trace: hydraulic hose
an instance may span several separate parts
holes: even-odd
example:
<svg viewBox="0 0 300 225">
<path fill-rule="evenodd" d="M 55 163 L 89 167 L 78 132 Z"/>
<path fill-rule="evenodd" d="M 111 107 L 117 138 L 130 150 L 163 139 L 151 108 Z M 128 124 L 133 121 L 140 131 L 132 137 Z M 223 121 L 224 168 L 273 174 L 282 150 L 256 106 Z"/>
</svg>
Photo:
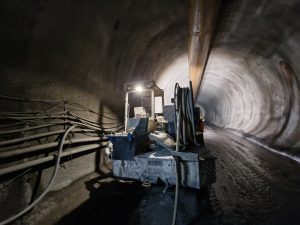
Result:
<svg viewBox="0 0 300 225">
<path fill-rule="evenodd" d="M 179 161 L 179 157 L 177 156 L 173 156 L 175 160 L 176 170 L 176 181 L 175 192 L 175 196 L 173 212 L 172 225 L 175 225 L 176 223 L 177 211 L 178 207 L 178 203 L 179 185 L 179 170 L 180 166 Z M 179 112 L 177 116 L 177 120 L 176 139 L 176 152 L 179 152 L 179 147 L 180 143 L 179 142 L 179 137 L 180 127 L 179 125 L 180 121 L 181 117 L 180 119 L 181 114 Z"/>
<path fill-rule="evenodd" d="M 191 85 L 190 83 L 190 88 L 181 88 L 178 83 L 175 85 L 174 98 L 175 112 L 175 117 L 176 119 L 178 113 L 181 113 L 181 119 L 178 124 L 180 128 L 179 137 L 178 137 L 180 142 L 185 146 L 190 145 L 198 145 L 196 138 L 196 135 L 194 121 L 194 106 L 192 94 L 191 89 Z"/>
<path fill-rule="evenodd" d="M 12 222 L 29 211 L 38 204 L 49 191 L 51 188 L 55 180 L 59 168 L 62 151 L 65 140 L 67 136 L 76 126 L 74 125 L 72 126 L 66 130 L 62 138 L 59 146 L 57 158 L 53 174 L 48 185 L 41 195 L 29 205 L 24 209 L 20 212 L 12 216 L 1 222 L 0 221 L 0 225 L 5 225 Z"/>
</svg>

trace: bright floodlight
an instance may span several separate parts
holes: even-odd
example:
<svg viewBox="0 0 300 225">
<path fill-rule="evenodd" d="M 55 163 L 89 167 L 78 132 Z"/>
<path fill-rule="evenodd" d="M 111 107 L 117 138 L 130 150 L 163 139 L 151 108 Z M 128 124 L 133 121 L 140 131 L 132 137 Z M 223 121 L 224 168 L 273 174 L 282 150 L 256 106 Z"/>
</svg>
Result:
<svg viewBox="0 0 300 225">
<path fill-rule="evenodd" d="M 140 92 L 144 90 L 143 87 L 139 86 L 138 86 L 134 89 L 139 92 Z"/>
</svg>

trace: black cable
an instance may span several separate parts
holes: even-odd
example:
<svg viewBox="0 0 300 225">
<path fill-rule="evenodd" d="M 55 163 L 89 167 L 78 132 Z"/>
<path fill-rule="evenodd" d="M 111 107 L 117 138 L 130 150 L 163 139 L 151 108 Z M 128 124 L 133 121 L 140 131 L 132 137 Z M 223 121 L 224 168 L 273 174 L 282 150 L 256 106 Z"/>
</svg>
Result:
<svg viewBox="0 0 300 225">
<path fill-rule="evenodd" d="M 89 108 L 78 103 L 73 102 L 69 101 L 60 101 L 50 100 L 46 100 L 23 98 L 13 97 L 0 94 L 0 98 L 5 100 L 9 100 L 23 102 L 31 102 L 42 103 L 46 103 L 57 104 L 57 105 L 53 107 L 56 107 L 60 104 L 71 105 L 77 107 L 78 107 L 87 111 L 91 113 L 99 115 L 107 119 L 114 120 L 118 121 L 119 120 L 108 116 L 106 116 L 102 113 L 95 112 L 94 110 L 90 109 Z"/>
<path fill-rule="evenodd" d="M 194 121 L 194 105 L 191 87 L 191 84 L 189 89 L 188 87 L 181 88 L 178 83 L 175 84 L 174 95 L 175 119 L 177 120 L 178 114 L 181 113 L 181 118 L 179 122 L 180 130 L 178 137 L 179 138 L 179 142 L 185 146 L 192 145 L 198 145 L 196 138 L 195 126 Z"/>
</svg>

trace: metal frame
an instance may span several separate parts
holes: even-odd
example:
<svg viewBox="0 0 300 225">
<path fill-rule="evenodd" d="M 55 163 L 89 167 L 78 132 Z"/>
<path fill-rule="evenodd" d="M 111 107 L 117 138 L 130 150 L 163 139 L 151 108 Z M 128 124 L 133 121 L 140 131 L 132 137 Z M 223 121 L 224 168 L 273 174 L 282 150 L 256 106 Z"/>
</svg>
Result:
<svg viewBox="0 0 300 225">
<path fill-rule="evenodd" d="M 135 88 L 139 86 L 140 86 L 144 89 L 143 92 L 145 91 L 149 91 L 151 96 L 151 117 L 149 118 L 155 119 L 155 97 L 162 97 L 162 107 L 164 107 L 164 91 L 157 86 L 154 81 L 142 81 L 140 82 L 135 82 L 127 83 L 124 85 L 125 95 L 125 113 L 124 117 L 125 127 L 125 132 L 127 131 L 127 127 L 128 119 L 129 115 L 128 110 L 129 93 L 136 92 L 138 92 Z"/>
</svg>

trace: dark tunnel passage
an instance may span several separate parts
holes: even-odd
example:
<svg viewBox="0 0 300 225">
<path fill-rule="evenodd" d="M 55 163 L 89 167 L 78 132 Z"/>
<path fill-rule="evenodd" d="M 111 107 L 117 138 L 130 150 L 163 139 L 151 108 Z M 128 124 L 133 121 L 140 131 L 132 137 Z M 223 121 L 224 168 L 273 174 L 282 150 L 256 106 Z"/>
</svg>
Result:
<svg viewBox="0 0 300 225">
<path fill-rule="evenodd" d="M 174 196 L 173 186 L 164 192 L 164 186 L 145 187 L 136 182 L 120 180 L 109 176 L 110 167 L 102 168 L 104 150 L 107 146 L 105 135 L 120 131 L 124 125 L 124 83 L 153 79 L 164 92 L 165 105 L 170 105 L 176 83 L 187 87 L 189 80 L 187 9 L 188 0 L 119 0 L 87 1 L 55 0 L 47 1 L 27 0 L 13 0 L 0 2 L 0 218 L 0 222 L 24 208 L 46 189 L 53 171 L 59 139 L 66 129 L 70 121 L 87 125 L 84 129 L 76 127 L 67 141 L 69 146 L 63 151 L 65 155 L 50 193 L 35 208 L 11 224 L 171 224 Z M 208 58 L 195 104 L 201 108 L 201 115 L 205 120 L 204 138 L 206 147 L 216 158 L 217 181 L 203 193 L 182 188 L 179 200 L 178 224 L 300 224 L 298 213 L 300 209 L 300 63 L 300 0 L 221 0 L 219 4 L 215 25 L 207 31 L 211 36 Z M 37 165 L 6 175 L 7 168 L 49 157 L 42 166 Z M 26 136 L 39 135 L 46 132 L 58 132 L 49 136 L 26 140 Z M 36 153 L 30 148 L 40 146 L 46 146 L 43 151 Z M 79 151 L 73 155 L 66 152 L 71 147 Z M 212 11 L 207 10 L 202 18 L 210 18 Z M 81 152 L 81 143 L 88 144 L 87 150 Z M 16 144 L 10 144 L 10 139 L 17 140 Z M 32 130 L 32 125 L 42 127 Z M 9 129 L 19 131 L 12 134 Z"/>
</svg>

